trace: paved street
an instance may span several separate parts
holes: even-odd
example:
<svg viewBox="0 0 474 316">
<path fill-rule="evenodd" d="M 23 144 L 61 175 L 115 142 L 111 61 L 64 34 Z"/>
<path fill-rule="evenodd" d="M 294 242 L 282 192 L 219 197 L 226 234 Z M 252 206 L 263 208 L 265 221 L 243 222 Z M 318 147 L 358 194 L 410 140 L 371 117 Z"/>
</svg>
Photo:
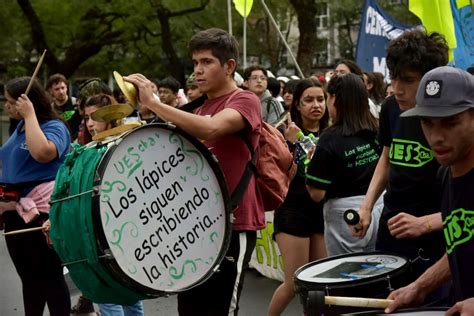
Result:
<svg viewBox="0 0 474 316">
<path fill-rule="evenodd" d="M 0 238 L 0 265 L 1 269 L 0 278 L 1 289 L 0 294 L 0 316 L 8 316 L 23 315 L 21 288 L 20 282 L 7 251 L 4 238 L 2 235 Z M 240 305 L 241 307 L 239 315 L 243 316 L 266 315 L 266 310 L 274 290 L 279 284 L 279 282 L 271 280 L 260 275 L 254 270 L 250 270 L 247 275 Z M 145 301 L 145 315 L 176 315 L 176 296 L 169 296 Z M 297 299 L 295 299 L 284 314 L 285 316 L 302 315 L 302 309 Z M 75 290 L 71 293 L 73 305 L 77 301 L 78 291 Z"/>
</svg>

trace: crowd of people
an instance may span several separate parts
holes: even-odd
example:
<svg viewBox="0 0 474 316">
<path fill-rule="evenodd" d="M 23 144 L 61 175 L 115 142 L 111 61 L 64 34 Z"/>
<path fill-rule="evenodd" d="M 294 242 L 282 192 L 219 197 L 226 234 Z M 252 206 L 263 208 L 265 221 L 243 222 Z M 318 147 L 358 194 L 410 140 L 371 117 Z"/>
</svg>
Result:
<svg viewBox="0 0 474 316">
<path fill-rule="evenodd" d="M 377 72 L 363 71 L 354 61 L 342 60 L 326 73 L 317 73 L 307 78 L 272 77 L 270 72 L 260 65 L 253 65 L 243 70 L 242 78 L 237 74 L 239 49 L 236 39 L 223 30 L 213 28 L 196 33 L 188 43 L 195 71 L 187 78 L 184 91 L 176 79 L 151 80 L 141 74 L 132 74 L 122 78 L 137 88 L 137 106 L 132 116 L 147 123 L 169 122 L 202 141 L 219 160 L 229 192 L 234 191 L 251 157 L 244 136 L 257 151 L 262 121 L 276 126 L 285 138 L 290 152 L 295 151 L 300 133 L 318 138 L 315 151 L 298 163 L 296 175 L 291 181 L 285 200 L 274 212 L 274 238 L 279 248 L 284 262 L 284 281 L 276 290 L 269 304 L 268 315 L 280 315 L 295 296 L 294 272 L 306 263 L 332 256 L 360 252 L 382 251 L 402 256 L 410 260 L 410 284 L 391 293 L 389 297 L 394 300 L 386 310 L 425 304 L 450 307 L 448 314 L 474 315 L 473 256 L 470 251 L 474 246 L 470 225 L 474 207 L 472 189 L 474 182 L 474 77 L 467 72 L 447 66 L 449 49 L 442 35 L 418 30 L 407 31 L 389 43 L 386 57 L 390 79 Z M 130 101 L 118 90 L 114 91 L 100 79 L 94 78 L 81 84 L 77 98 L 69 96 L 67 79 L 59 73 L 51 76 L 44 87 L 35 79 L 27 96 L 25 91 L 31 77 L 11 79 L 5 86 L 5 108 L 10 120 L 10 138 L 0 149 L 0 226 L 7 232 L 27 228 L 44 226 L 47 231 L 49 206 L 40 207 L 40 199 L 51 195 L 56 173 L 70 150 L 70 143 L 88 144 L 94 135 L 114 127 L 108 123 L 93 121 L 93 113 L 102 107 Z M 246 269 L 256 242 L 257 232 L 265 227 L 265 215 L 255 176 L 251 178 L 240 202 L 234 210 L 230 245 L 218 269 L 204 283 L 178 294 L 178 315 L 236 315 Z M 60 261 L 41 230 L 31 233 L 5 237 L 8 250 L 22 283 L 25 315 L 42 315 L 46 303 L 51 315 L 94 312 L 93 302 L 83 295 L 72 308 Z M 143 315 L 143 302 L 132 305 L 99 304 L 101 315 Z M 343 214 L 347 209 L 357 210 L 361 218 L 356 228 L 344 222 Z M 204 104 L 193 111 L 182 111 L 181 106 L 201 98 Z M 36 212 L 21 209 L 23 198 L 32 198 Z"/>
</svg>

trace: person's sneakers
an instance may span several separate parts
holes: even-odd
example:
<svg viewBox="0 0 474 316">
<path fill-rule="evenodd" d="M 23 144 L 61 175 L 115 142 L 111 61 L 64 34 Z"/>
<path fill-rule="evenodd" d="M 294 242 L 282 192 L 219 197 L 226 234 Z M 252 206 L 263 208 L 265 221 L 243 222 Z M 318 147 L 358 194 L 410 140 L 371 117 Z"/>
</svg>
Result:
<svg viewBox="0 0 474 316">
<path fill-rule="evenodd" d="M 92 301 L 81 295 L 78 300 L 76 304 L 76 305 L 71 308 L 71 314 L 75 315 L 82 314 L 89 314 L 94 313 L 94 315 L 96 315 Z"/>
</svg>

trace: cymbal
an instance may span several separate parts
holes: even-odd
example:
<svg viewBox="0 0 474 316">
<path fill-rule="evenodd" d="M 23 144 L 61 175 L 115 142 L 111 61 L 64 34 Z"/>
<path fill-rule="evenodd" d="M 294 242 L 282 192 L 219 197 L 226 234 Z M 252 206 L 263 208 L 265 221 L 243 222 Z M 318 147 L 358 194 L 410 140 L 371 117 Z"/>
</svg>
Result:
<svg viewBox="0 0 474 316">
<path fill-rule="evenodd" d="M 133 107 L 128 104 L 113 104 L 102 107 L 98 109 L 93 113 L 92 113 L 91 117 L 94 121 L 101 122 L 107 122 L 107 123 L 125 118 L 133 112 Z"/>
<path fill-rule="evenodd" d="M 122 75 L 116 71 L 112 71 L 116 82 L 120 89 L 131 104 L 136 107 L 137 103 L 137 91 L 136 87 L 132 84 L 128 82 L 124 81 Z"/>
<path fill-rule="evenodd" d="M 140 122 L 132 122 L 130 123 L 124 124 L 104 131 L 97 134 L 92 137 L 92 140 L 97 141 L 103 140 L 104 139 L 108 137 L 118 135 L 126 131 L 142 125 L 142 123 Z"/>
</svg>

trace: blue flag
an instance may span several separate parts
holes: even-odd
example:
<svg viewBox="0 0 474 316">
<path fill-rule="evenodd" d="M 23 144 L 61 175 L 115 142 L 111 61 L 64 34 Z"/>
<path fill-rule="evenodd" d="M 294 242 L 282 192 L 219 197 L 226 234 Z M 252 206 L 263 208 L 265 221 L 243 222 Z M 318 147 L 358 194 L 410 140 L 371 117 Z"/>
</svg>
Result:
<svg viewBox="0 0 474 316">
<path fill-rule="evenodd" d="M 360 25 L 356 51 L 356 62 L 364 71 L 371 72 L 380 72 L 384 74 L 387 79 L 389 77 L 388 70 L 386 66 L 386 46 L 391 40 L 397 37 L 406 30 L 411 28 L 396 21 L 385 12 L 378 4 L 375 0 L 366 0 L 364 7 Z"/>
<path fill-rule="evenodd" d="M 474 16 L 469 1 L 463 1 L 466 3 L 460 4 L 462 1 L 451 0 L 451 8 L 453 16 L 455 34 L 457 43 L 457 47 L 453 49 L 455 66 L 465 70 L 470 67 L 474 66 Z"/>
</svg>

